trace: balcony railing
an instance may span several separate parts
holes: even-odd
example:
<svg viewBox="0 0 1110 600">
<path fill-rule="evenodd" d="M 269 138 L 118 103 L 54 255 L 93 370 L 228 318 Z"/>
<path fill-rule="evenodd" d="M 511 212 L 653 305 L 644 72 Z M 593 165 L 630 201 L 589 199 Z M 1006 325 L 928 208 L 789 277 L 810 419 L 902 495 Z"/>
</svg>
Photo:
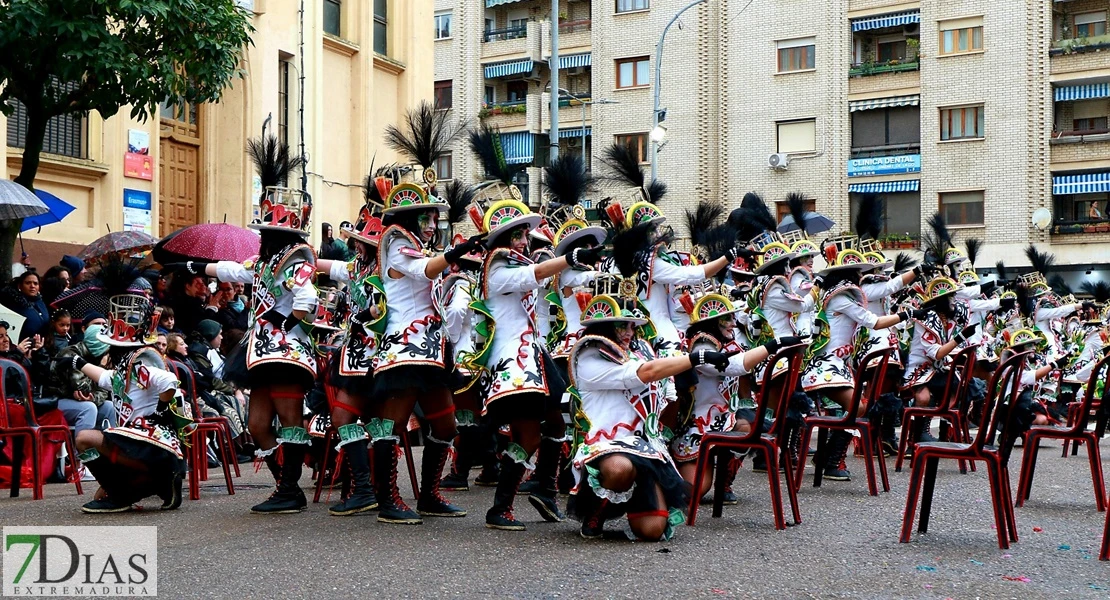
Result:
<svg viewBox="0 0 1110 600">
<path fill-rule="evenodd" d="M 904 234 L 891 234 L 880 236 L 878 239 L 884 249 L 920 249 L 920 239 L 918 234 L 912 234 L 908 232 Z"/>
<path fill-rule="evenodd" d="M 560 22 L 559 29 L 560 34 L 567 34 L 582 31 L 591 31 L 592 20 L 588 19 L 583 20 L 569 21 Z"/>
<path fill-rule="evenodd" d="M 876 62 L 869 62 L 852 65 L 849 70 L 849 76 L 855 77 L 875 75 L 884 73 L 888 73 L 910 71 L 915 71 L 919 69 L 919 60 L 915 58 L 911 60 L 894 60 L 880 63 Z"/>
<path fill-rule="evenodd" d="M 478 114 L 479 119 L 484 119 L 492 115 L 526 114 L 527 110 L 525 100 L 514 100 L 495 103 L 490 104 L 484 103 Z"/>
<path fill-rule="evenodd" d="M 523 26 L 500 29 L 496 29 L 486 30 L 483 34 L 483 43 L 487 42 L 516 39 L 527 37 L 527 27 Z"/>
<path fill-rule="evenodd" d="M 851 158 L 867 158 L 891 156 L 898 155 L 916 153 L 920 150 L 920 143 L 912 143 L 908 144 L 899 144 L 879 146 L 855 147 L 851 149 Z"/>
<path fill-rule="evenodd" d="M 1053 43 L 1049 53 L 1053 56 L 1066 54 L 1070 54 L 1095 51 L 1110 48 L 1110 35 L 1074 38 L 1067 38 L 1056 40 Z"/>
<path fill-rule="evenodd" d="M 1094 233 L 1110 233 L 1110 220 L 1097 220 L 1073 221 L 1057 220 L 1052 229 L 1052 234 L 1071 234 Z"/>
</svg>

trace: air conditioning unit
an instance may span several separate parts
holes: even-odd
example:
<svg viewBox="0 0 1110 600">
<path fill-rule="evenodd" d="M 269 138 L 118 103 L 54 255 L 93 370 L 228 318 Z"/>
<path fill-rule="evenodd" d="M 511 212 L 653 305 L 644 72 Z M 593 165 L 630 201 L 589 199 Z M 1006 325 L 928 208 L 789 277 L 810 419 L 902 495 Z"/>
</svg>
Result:
<svg viewBox="0 0 1110 600">
<path fill-rule="evenodd" d="M 787 170 L 789 163 L 789 155 L 785 153 L 775 153 L 768 156 L 768 166 L 773 169 L 782 171 L 783 170 Z"/>
<path fill-rule="evenodd" d="M 908 23 L 903 26 L 903 35 L 916 35 L 919 33 L 920 25 L 917 23 Z"/>
<path fill-rule="evenodd" d="M 573 76 L 580 76 L 586 74 L 586 67 L 575 67 L 567 70 L 568 75 Z"/>
<path fill-rule="evenodd" d="M 522 79 L 525 81 L 536 82 L 542 81 L 543 79 L 541 76 L 539 66 L 533 66 L 532 70 L 528 73 L 523 75 Z"/>
</svg>

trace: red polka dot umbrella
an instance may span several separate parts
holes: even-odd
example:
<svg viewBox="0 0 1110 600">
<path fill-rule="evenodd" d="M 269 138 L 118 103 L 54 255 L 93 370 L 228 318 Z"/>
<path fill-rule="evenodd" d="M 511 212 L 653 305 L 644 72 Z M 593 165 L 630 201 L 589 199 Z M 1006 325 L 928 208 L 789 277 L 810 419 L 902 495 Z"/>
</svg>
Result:
<svg viewBox="0 0 1110 600">
<path fill-rule="evenodd" d="M 191 260 L 229 261 L 242 262 L 259 254 L 260 246 L 260 236 L 252 230 L 225 223 L 210 223 L 190 226 L 179 230 L 165 237 L 154 246 L 153 253 L 154 260 L 161 264 Z"/>
</svg>

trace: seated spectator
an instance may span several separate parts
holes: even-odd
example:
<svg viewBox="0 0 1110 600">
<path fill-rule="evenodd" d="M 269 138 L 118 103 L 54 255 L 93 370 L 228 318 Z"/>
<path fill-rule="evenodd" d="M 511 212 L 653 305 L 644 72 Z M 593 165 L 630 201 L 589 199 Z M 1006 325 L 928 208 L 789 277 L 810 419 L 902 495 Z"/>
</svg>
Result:
<svg viewBox="0 0 1110 600">
<path fill-rule="evenodd" d="M 195 339 L 192 335 L 186 339 L 191 357 L 194 352 L 194 345 L 197 340 L 202 341 L 206 347 L 204 354 L 214 376 L 222 377 L 223 372 L 224 358 L 219 349 L 222 342 L 222 328 L 218 322 L 208 319 L 199 322 L 195 332 Z M 198 346 L 195 348 L 198 352 L 202 349 Z"/>
<path fill-rule="evenodd" d="M 246 307 L 246 301 L 243 295 L 244 287 L 242 283 L 231 283 L 231 291 L 226 300 L 216 315 L 215 320 L 221 324 L 225 332 L 232 330 L 247 330 L 249 323 L 249 313 Z"/>
<path fill-rule="evenodd" d="M 206 309 L 209 292 L 205 276 L 190 273 L 185 271 L 179 271 L 174 274 L 165 306 L 173 309 L 175 318 L 175 330 L 179 331 L 190 332 L 194 330 L 197 323 L 208 316 Z"/>
<path fill-rule="evenodd" d="M 26 319 L 19 336 L 24 339 L 43 332 L 49 321 L 49 311 L 40 294 L 40 281 L 37 273 L 33 271 L 27 271 L 13 279 L 11 285 L 0 289 L 0 303 Z"/>
<path fill-rule="evenodd" d="M 157 331 L 160 334 L 168 334 L 175 331 L 175 325 L 176 323 L 174 309 L 168 306 L 163 306 L 159 321 Z"/>
<path fill-rule="evenodd" d="M 219 324 L 210 320 L 202 320 L 198 326 L 197 330 L 187 338 L 188 365 L 193 369 L 198 393 L 205 405 L 220 415 L 228 418 L 231 423 L 233 438 L 238 439 L 243 432 L 245 398 L 234 386 L 221 378 L 223 358 L 217 349 L 222 340 L 222 334 Z M 218 366 L 213 361 L 214 356 L 220 361 Z"/>
<path fill-rule="evenodd" d="M 102 313 L 95 311 L 87 311 L 85 314 L 81 322 L 83 332 L 93 325 L 99 325 L 103 327 L 107 327 L 107 319 Z"/>
<path fill-rule="evenodd" d="M 81 342 L 73 344 L 59 351 L 51 366 L 42 397 L 57 399 L 58 408 L 65 415 L 67 423 L 79 432 L 88 429 L 104 430 L 117 425 L 117 416 L 110 392 L 99 387 L 93 380 L 71 367 L 72 356 L 81 356 L 87 363 L 107 367 L 108 345 L 96 336 L 104 325 L 96 324 L 86 328 Z"/>
<path fill-rule="evenodd" d="M 28 372 L 33 382 L 43 375 L 49 366 L 49 362 L 45 354 L 42 350 L 43 342 L 41 336 L 36 335 L 25 339 L 17 345 L 13 344 L 8 332 L 12 328 L 7 321 L 0 321 L 0 358 L 10 360 L 19 364 Z M 5 373 L 5 389 L 8 397 L 23 396 L 29 391 L 24 389 L 23 379 L 16 373 Z"/>
<path fill-rule="evenodd" d="M 70 333 L 72 325 L 72 321 L 70 313 L 64 309 L 58 309 L 51 315 L 50 323 L 44 336 L 44 347 L 48 355 L 52 358 L 61 350 L 70 345 L 71 341 Z"/>
<path fill-rule="evenodd" d="M 167 334 L 163 333 L 157 333 L 156 340 L 153 346 L 158 352 L 162 356 L 165 358 L 168 344 Z"/>
</svg>

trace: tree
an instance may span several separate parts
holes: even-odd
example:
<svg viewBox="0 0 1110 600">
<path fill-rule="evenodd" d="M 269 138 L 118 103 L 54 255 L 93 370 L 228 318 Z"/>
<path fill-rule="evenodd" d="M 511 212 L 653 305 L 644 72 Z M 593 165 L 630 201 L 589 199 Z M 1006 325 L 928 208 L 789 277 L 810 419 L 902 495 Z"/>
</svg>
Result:
<svg viewBox="0 0 1110 600">
<path fill-rule="evenodd" d="M 95 111 L 105 119 L 129 105 L 131 117 L 146 120 L 160 101 L 199 103 L 216 101 L 240 71 L 241 52 L 253 32 L 248 12 L 237 5 L 236 0 L 0 0 L 0 111 L 10 115 L 16 99 L 25 106 L 28 121 L 21 170 L 15 181 L 32 191 L 48 121 L 55 116 Z M 0 222 L 0 281 L 9 278 L 13 248 L 22 221 Z"/>
</svg>

